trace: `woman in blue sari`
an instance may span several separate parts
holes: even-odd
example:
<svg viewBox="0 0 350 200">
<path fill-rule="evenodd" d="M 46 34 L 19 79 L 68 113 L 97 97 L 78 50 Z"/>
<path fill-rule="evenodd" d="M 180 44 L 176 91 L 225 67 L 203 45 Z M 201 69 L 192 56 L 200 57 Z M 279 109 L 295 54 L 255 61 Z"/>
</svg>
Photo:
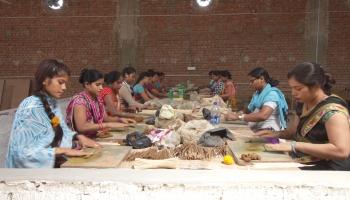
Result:
<svg viewBox="0 0 350 200">
<path fill-rule="evenodd" d="M 101 147 L 97 143 L 89 139 L 82 135 L 78 135 L 67 127 L 64 118 L 58 105 L 56 99 L 61 97 L 66 88 L 70 72 L 68 68 L 62 63 L 55 60 L 43 60 L 40 64 L 35 75 L 36 88 L 33 95 L 23 100 L 17 109 L 11 132 L 7 155 L 5 164 L 7 168 L 47 168 L 58 167 L 62 160 L 64 160 L 64 156 L 85 156 L 87 153 L 77 149 L 72 149 L 73 144 L 79 143 L 79 146 L 94 147 Z"/>
<path fill-rule="evenodd" d="M 248 122 L 250 128 L 254 131 L 265 129 L 273 130 L 277 131 L 285 129 L 287 126 L 286 120 L 288 108 L 284 95 L 276 86 L 278 85 L 278 81 L 271 78 L 266 70 L 259 67 L 254 69 L 249 73 L 251 86 L 256 90 L 248 106 L 249 113 L 243 114 L 229 113 L 225 116 L 227 120 L 242 120 Z"/>
</svg>

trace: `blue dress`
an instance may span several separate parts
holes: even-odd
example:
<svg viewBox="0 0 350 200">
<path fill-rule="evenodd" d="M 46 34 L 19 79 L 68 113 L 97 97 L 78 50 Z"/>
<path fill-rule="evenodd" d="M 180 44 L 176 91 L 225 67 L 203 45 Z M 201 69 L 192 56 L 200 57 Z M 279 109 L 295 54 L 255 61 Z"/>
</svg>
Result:
<svg viewBox="0 0 350 200">
<path fill-rule="evenodd" d="M 54 167 L 55 159 L 55 150 L 50 146 L 55 134 L 51 124 L 50 120 L 45 111 L 42 103 L 38 96 L 30 96 L 23 100 L 16 111 L 15 118 L 12 126 L 8 149 L 5 166 L 8 168 L 50 168 Z M 47 97 L 48 101 L 53 113 L 60 119 L 60 124 L 63 131 L 63 135 L 60 147 L 67 148 L 72 148 L 72 138 L 75 132 L 71 131 L 66 124 L 59 107 L 55 99 Z"/>
</svg>

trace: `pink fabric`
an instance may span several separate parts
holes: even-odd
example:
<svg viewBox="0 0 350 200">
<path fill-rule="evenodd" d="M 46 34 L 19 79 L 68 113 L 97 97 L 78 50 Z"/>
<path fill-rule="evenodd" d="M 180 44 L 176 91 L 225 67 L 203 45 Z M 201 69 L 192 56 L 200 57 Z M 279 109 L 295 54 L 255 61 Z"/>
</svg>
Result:
<svg viewBox="0 0 350 200">
<path fill-rule="evenodd" d="M 91 96 L 86 92 L 85 91 L 76 95 L 72 98 L 68 104 L 66 111 L 66 123 L 74 132 L 75 128 L 73 114 L 74 108 L 75 106 L 80 105 L 85 106 L 86 110 L 86 118 L 88 122 L 94 123 L 98 124 L 103 122 L 104 115 L 105 109 L 103 102 L 99 96 L 97 100 L 93 100 Z M 91 131 L 87 132 L 83 133 L 89 136 L 95 136 L 97 133 L 97 131 Z"/>
<path fill-rule="evenodd" d="M 236 92 L 235 86 L 234 85 L 232 81 L 228 80 L 225 82 L 224 94 L 229 94 L 229 97 L 234 97 Z"/>
</svg>

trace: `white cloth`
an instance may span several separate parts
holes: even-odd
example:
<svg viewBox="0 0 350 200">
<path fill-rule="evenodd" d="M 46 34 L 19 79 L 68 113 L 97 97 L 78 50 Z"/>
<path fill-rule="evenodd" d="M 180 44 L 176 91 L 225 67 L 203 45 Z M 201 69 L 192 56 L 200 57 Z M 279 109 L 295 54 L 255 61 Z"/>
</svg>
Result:
<svg viewBox="0 0 350 200">
<path fill-rule="evenodd" d="M 281 131 L 279 118 L 277 106 L 278 108 L 278 106 L 276 102 L 267 102 L 263 104 L 263 106 L 267 106 L 273 109 L 273 111 L 269 118 L 264 121 L 258 122 L 249 122 L 248 124 L 252 131 L 257 131 L 260 129 L 271 129 L 277 131 Z M 256 113 L 260 111 L 260 109 L 256 108 L 253 113 Z"/>
</svg>

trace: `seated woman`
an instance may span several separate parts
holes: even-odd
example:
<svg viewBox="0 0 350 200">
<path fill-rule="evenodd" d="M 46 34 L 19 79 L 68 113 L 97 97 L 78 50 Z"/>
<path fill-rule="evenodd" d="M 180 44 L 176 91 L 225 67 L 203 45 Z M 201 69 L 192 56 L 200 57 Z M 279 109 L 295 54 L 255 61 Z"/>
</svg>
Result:
<svg viewBox="0 0 350 200">
<path fill-rule="evenodd" d="M 314 162 L 315 166 L 305 167 L 301 169 L 324 170 L 350 170 L 350 151 L 349 106 L 344 100 L 337 96 L 331 94 L 331 84 L 334 83 L 328 74 L 325 73 L 323 69 L 319 64 L 311 63 L 302 63 L 293 68 L 288 74 L 288 83 L 292 90 L 292 94 L 298 103 L 294 123 L 285 130 L 276 132 L 266 131 L 262 131 L 255 134 L 258 136 L 271 137 L 271 136 L 294 140 L 290 142 L 272 145 L 266 147 L 276 151 L 292 152 L 290 153 L 295 156 L 300 156 L 304 154 L 309 155 Z"/>
<path fill-rule="evenodd" d="M 157 98 L 151 94 L 144 86 L 151 82 L 152 76 L 152 74 L 147 71 L 141 73 L 133 88 L 133 91 L 135 96 L 135 100 L 142 103 L 146 102 L 152 99 L 153 99 Z"/>
<path fill-rule="evenodd" d="M 212 79 L 213 81 L 211 85 L 211 91 L 212 95 L 221 95 L 224 91 L 224 89 L 225 85 L 221 78 L 221 71 L 217 70 L 216 70 L 212 72 Z"/>
<path fill-rule="evenodd" d="M 232 110 L 236 110 L 237 109 L 236 100 L 236 89 L 231 77 L 231 73 L 227 70 L 223 70 L 222 72 L 221 70 L 221 76 L 222 80 L 225 84 L 224 90 L 223 94 L 220 95 L 223 100 L 226 101 Z"/>
<path fill-rule="evenodd" d="M 118 93 L 123 81 L 122 77 L 120 72 L 116 71 L 112 71 L 112 72 L 107 73 L 104 78 L 104 82 L 106 86 L 103 88 L 99 95 L 103 102 L 105 106 L 108 115 L 113 116 L 115 116 L 127 118 L 137 118 L 138 120 L 139 121 L 143 119 L 142 117 L 132 113 L 127 113 L 123 112 L 123 110 Z"/>
<path fill-rule="evenodd" d="M 69 69 L 62 63 L 55 60 L 43 60 L 40 64 L 35 74 L 35 90 L 33 95 L 24 99 L 19 106 L 16 112 L 11 132 L 6 160 L 6 168 L 46 168 L 59 167 L 62 156 L 84 156 L 88 153 L 76 149 L 72 149 L 73 139 L 76 139 L 82 146 L 91 147 L 100 147 L 97 143 L 89 139 L 82 135 L 78 135 L 67 127 L 56 99 L 61 97 L 66 88 L 66 84 L 68 80 L 70 73 Z"/>
<path fill-rule="evenodd" d="M 156 81 L 154 85 L 155 89 L 156 89 L 161 93 L 166 94 L 167 90 L 166 92 L 166 88 L 164 84 L 165 74 L 164 72 L 156 72 L 158 76 L 158 81 Z"/>
<path fill-rule="evenodd" d="M 132 111 L 139 111 L 143 109 L 148 107 L 148 104 L 143 104 L 138 102 L 134 99 L 134 95 L 133 88 L 132 86 L 135 81 L 136 74 L 136 70 L 132 67 L 125 67 L 122 72 L 123 82 L 121 87 L 119 90 L 119 95 L 121 99 L 121 105 L 126 109 Z"/>
<path fill-rule="evenodd" d="M 103 75 L 98 71 L 94 69 L 83 69 L 80 75 L 79 82 L 84 86 L 84 91 L 76 95 L 72 98 L 68 104 L 66 111 L 66 119 L 68 126 L 72 129 L 84 134 L 89 137 L 93 138 L 97 136 L 98 131 L 104 132 L 105 129 L 114 128 L 128 127 L 127 123 L 131 123 L 135 122 L 132 120 L 109 116 L 106 114 L 104 105 L 102 101 L 98 95 L 102 89 L 103 79 Z"/>
<path fill-rule="evenodd" d="M 160 91 L 162 90 L 157 89 L 157 85 L 159 82 L 159 78 L 158 73 L 152 70 L 148 70 L 147 72 L 152 76 L 148 84 L 146 84 L 145 88 L 155 97 L 159 98 L 163 98 L 167 97 L 167 94 L 162 92 Z"/>
<path fill-rule="evenodd" d="M 277 131 L 285 129 L 287 125 L 286 120 L 287 116 L 288 108 L 284 95 L 276 86 L 278 85 L 278 81 L 271 78 L 268 73 L 265 69 L 259 67 L 254 69 L 248 74 L 250 77 L 250 83 L 256 91 L 253 96 L 248 106 L 249 114 L 242 114 L 230 113 L 225 116 L 227 120 L 237 120 L 239 119 L 248 122 L 250 127 L 254 132 L 263 129 L 268 129 Z"/>
</svg>

